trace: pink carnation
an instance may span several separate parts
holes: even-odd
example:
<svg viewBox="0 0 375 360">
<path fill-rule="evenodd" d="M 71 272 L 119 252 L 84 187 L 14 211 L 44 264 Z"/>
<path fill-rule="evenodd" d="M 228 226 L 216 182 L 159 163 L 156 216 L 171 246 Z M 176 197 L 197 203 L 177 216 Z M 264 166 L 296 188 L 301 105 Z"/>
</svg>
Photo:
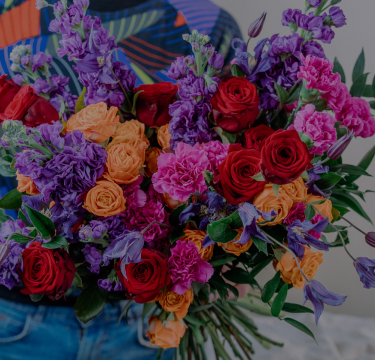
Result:
<svg viewBox="0 0 375 360">
<path fill-rule="evenodd" d="M 197 247 L 191 242 L 186 242 L 178 240 L 175 247 L 171 249 L 171 255 L 168 261 L 168 266 L 172 281 L 174 284 L 172 290 L 182 296 L 190 287 L 192 282 L 195 281 L 201 283 L 205 283 L 210 279 L 214 272 L 212 266 L 206 261 L 202 260 Z"/>
<path fill-rule="evenodd" d="M 288 226 L 291 225 L 294 221 L 299 220 L 302 222 L 305 220 L 305 205 L 301 202 L 293 206 L 289 213 L 285 218 L 282 222 Z"/>
<path fill-rule="evenodd" d="M 346 85 L 345 84 L 340 82 L 333 89 L 326 93 L 322 95 L 321 94 L 321 98 L 325 99 L 330 109 L 332 109 L 335 113 L 339 112 L 343 109 L 344 105 L 349 98 L 351 97 L 348 90 Z"/>
<path fill-rule="evenodd" d="M 136 181 L 130 184 L 124 185 L 122 185 L 123 193 L 126 200 L 126 204 L 127 208 L 131 207 L 134 208 L 141 207 L 145 206 L 147 199 L 145 192 L 140 189 L 140 186 L 143 180 L 143 176 L 141 174 Z"/>
<path fill-rule="evenodd" d="M 306 79 L 306 89 L 315 89 L 322 93 L 326 93 L 332 90 L 337 84 L 341 82 L 341 77 L 338 73 L 332 74 L 333 67 L 333 63 L 329 60 L 308 55 L 306 58 L 302 55 L 301 56 L 304 66 L 301 66 L 298 75 L 298 79 Z"/>
<path fill-rule="evenodd" d="M 315 112 L 315 108 L 314 105 L 308 104 L 301 110 L 297 114 L 293 124 L 289 129 L 293 128 L 300 133 L 307 134 L 314 142 L 314 147 L 310 149 L 310 153 L 322 155 L 337 139 L 336 129 L 334 127 L 336 120 L 329 114 L 319 112 Z"/>
<path fill-rule="evenodd" d="M 336 113 L 336 117 L 337 121 L 342 121 L 340 127 L 345 127 L 354 132 L 354 136 L 359 136 L 365 138 L 373 136 L 375 132 L 375 122 L 374 118 L 372 118 L 368 102 L 361 98 L 351 97 L 346 102 L 341 112 Z"/>
<path fill-rule="evenodd" d="M 213 172 L 218 169 L 218 166 L 224 161 L 228 154 L 229 144 L 223 144 L 219 141 L 216 140 L 201 144 L 196 144 L 194 147 L 198 149 L 204 150 L 209 161 L 209 165 L 207 169 L 208 171 Z"/>
<path fill-rule="evenodd" d="M 189 197 L 189 196 L 197 191 L 203 193 L 207 188 L 203 174 L 203 172 L 209 167 L 209 161 L 205 152 L 205 151 L 180 142 L 175 149 L 175 154 L 171 153 L 163 153 L 157 158 L 158 171 L 153 175 L 152 180 L 156 191 L 163 194 L 167 192 L 173 200 L 186 201 Z"/>
</svg>

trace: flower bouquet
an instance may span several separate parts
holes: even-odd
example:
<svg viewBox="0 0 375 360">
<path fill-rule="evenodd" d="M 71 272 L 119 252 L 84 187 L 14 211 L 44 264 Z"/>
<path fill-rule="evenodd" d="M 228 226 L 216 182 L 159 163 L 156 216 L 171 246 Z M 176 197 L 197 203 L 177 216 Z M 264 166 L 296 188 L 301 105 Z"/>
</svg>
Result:
<svg viewBox="0 0 375 360">
<path fill-rule="evenodd" d="M 78 98 L 64 89 L 70 79 L 60 75 L 49 75 L 50 57 L 43 53 L 32 54 L 30 46 L 19 45 L 11 52 L 12 70 L 20 73 L 8 81 L 4 74 L 0 79 L 0 116 L 2 127 L 0 172 L 2 176 L 17 176 L 18 187 L 0 199 L 0 209 L 17 210 L 17 220 L 1 212 L 0 253 L 0 283 L 10 289 L 17 288 L 36 302 L 44 296 L 56 301 L 67 296 L 76 296 L 75 313 L 84 324 L 97 316 L 107 302 L 127 300 L 120 319 L 126 315 L 132 303 L 144 304 L 143 316 L 149 323 L 146 335 L 152 344 L 160 348 L 158 358 L 168 348 L 176 348 L 176 359 L 207 359 L 204 343 L 211 338 L 217 358 L 229 360 L 228 347 L 238 359 L 250 359 L 253 352 L 251 336 L 266 347 L 282 345 L 260 333 L 247 311 L 277 317 L 314 338 L 310 329 L 285 313 L 313 313 L 317 323 L 325 305 L 340 306 L 347 297 L 329 291 L 313 278 L 323 260 L 323 251 L 344 246 L 366 288 L 375 287 L 375 260 L 352 256 L 348 249 L 348 225 L 354 226 L 343 216 L 351 210 L 370 221 L 357 198 L 365 199 L 355 182 L 361 176 L 370 176 L 366 171 L 375 154 L 375 148 L 371 149 L 357 166 L 343 163 L 341 156 L 353 137 L 369 137 L 375 134 L 375 120 L 371 117 L 370 103 L 360 97 L 375 97 L 375 87 L 366 84 L 363 52 L 355 65 L 351 90 L 345 84 L 345 75 L 338 61 L 329 62 L 318 40 L 329 44 L 334 36 L 332 28 L 344 26 L 346 19 L 336 0 L 307 0 L 305 12 L 287 9 L 282 15 L 282 25 L 290 27 L 293 35 L 260 40 L 252 53 L 249 49 L 249 41 L 259 35 L 266 17 L 265 13 L 250 26 L 248 43 L 233 38 L 236 56 L 232 63 L 232 76 L 218 79 L 225 58 L 209 44 L 210 38 L 195 31 L 183 37 L 192 47 L 192 55 L 177 58 L 168 72 L 171 82 L 135 86 L 136 77 L 123 63 L 115 61 L 116 41 L 98 20 L 86 15 L 89 0 L 76 0 L 68 7 L 66 1 L 56 2 L 49 30 L 61 36 L 58 54 L 69 59 L 85 89 Z M 293 288 L 302 290 L 314 309 L 286 302 L 287 293 Z M 258 284 L 257 275 L 269 265 L 274 267 L 274 276 L 265 284 Z M 375 233 L 365 234 L 369 246 L 375 246 Z M 326 233 L 337 233 L 336 241 L 328 242 Z M 38 8 L 49 6 L 47 2 L 38 0 Z"/>
</svg>

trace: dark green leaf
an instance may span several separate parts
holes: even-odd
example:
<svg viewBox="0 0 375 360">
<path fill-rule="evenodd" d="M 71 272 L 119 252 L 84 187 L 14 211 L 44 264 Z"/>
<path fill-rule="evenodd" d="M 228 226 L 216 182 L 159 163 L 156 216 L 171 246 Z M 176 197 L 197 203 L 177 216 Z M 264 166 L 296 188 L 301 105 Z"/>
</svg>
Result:
<svg viewBox="0 0 375 360">
<path fill-rule="evenodd" d="M 346 78 L 344 70 L 342 66 L 338 60 L 335 56 L 334 63 L 333 73 L 339 73 L 341 77 L 341 81 L 342 83 L 346 83 Z"/>
<path fill-rule="evenodd" d="M 11 217 L 6 215 L 3 209 L 0 209 L 0 224 L 1 224 L 7 221 L 8 220 L 14 219 Z"/>
<path fill-rule="evenodd" d="M 235 239 L 238 233 L 235 229 L 239 229 L 243 226 L 242 222 L 238 214 L 238 210 L 234 213 L 226 218 L 210 223 L 207 228 L 207 231 L 211 239 L 215 242 L 223 243 L 227 243 Z"/>
<path fill-rule="evenodd" d="M 30 298 L 33 302 L 37 302 L 41 300 L 42 299 L 44 295 L 42 294 L 32 294 L 31 293 Z"/>
<path fill-rule="evenodd" d="M 174 228 L 170 233 L 170 240 L 171 244 L 173 243 L 185 235 L 184 231 L 180 228 Z"/>
<path fill-rule="evenodd" d="M 78 287 L 82 287 L 83 285 L 82 280 L 79 274 L 77 273 L 79 272 L 75 272 L 74 278 L 73 280 L 73 284 Z"/>
<path fill-rule="evenodd" d="M 225 300 L 228 295 L 228 292 L 225 281 L 223 279 L 218 272 L 215 272 L 211 278 L 210 277 L 209 283 L 212 288 L 217 291 L 220 297 L 224 300 Z"/>
<path fill-rule="evenodd" d="M 375 155 L 375 144 L 364 156 L 358 165 L 358 167 L 359 167 L 365 170 L 368 169 L 368 168 L 372 161 Z M 348 183 L 351 183 L 358 179 L 361 176 L 357 175 L 351 175 L 345 178 Z"/>
<path fill-rule="evenodd" d="M 223 131 L 223 134 L 226 138 L 227 136 L 227 138 L 231 144 L 234 144 L 236 141 L 237 136 L 236 134 L 232 134 L 225 131 Z"/>
<path fill-rule="evenodd" d="M 310 220 L 314 217 L 316 213 L 314 208 L 309 204 L 308 204 L 305 209 L 305 214 L 306 220 Z"/>
<path fill-rule="evenodd" d="M 230 270 L 223 273 L 223 277 L 228 280 L 234 283 L 241 284 L 248 284 L 252 283 L 252 279 L 249 273 L 245 270 L 241 268 L 235 268 Z"/>
<path fill-rule="evenodd" d="M 280 279 L 280 271 L 278 271 L 272 279 L 266 283 L 263 289 L 261 296 L 262 301 L 266 303 L 268 303 L 272 298 L 275 293 L 279 283 Z"/>
<path fill-rule="evenodd" d="M 355 82 L 355 81 L 359 76 L 363 75 L 365 67 L 365 57 L 364 50 L 362 47 L 362 50 L 355 64 L 353 71 L 352 77 L 352 81 Z"/>
<path fill-rule="evenodd" d="M 33 209 L 25 204 L 24 205 L 25 209 L 31 221 L 34 225 L 41 233 L 43 238 L 47 238 L 55 236 L 55 228 L 53 223 L 51 219 L 34 209 Z"/>
<path fill-rule="evenodd" d="M 330 243 L 330 247 L 333 248 L 338 247 L 342 247 L 343 245 L 342 241 L 338 233 L 336 239 L 334 242 Z M 349 244 L 348 231 L 340 231 L 341 234 L 343 238 L 346 245 Z"/>
<path fill-rule="evenodd" d="M 294 93 L 289 94 L 289 98 L 285 104 L 286 105 L 290 105 L 295 103 L 299 98 L 302 86 L 303 85 L 300 85 L 296 87 L 296 89 L 292 92 Z"/>
<path fill-rule="evenodd" d="M 304 306 L 297 304 L 289 303 L 285 302 L 283 306 L 282 311 L 290 313 L 309 313 L 314 314 L 314 311 Z"/>
<path fill-rule="evenodd" d="M 86 87 L 84 87 L 81 93 L 76 102 L 75 109 L 75 113 L 77 113 L 83 109 L 85 108 L 84 101 L 84 95 L 85 95 L 87 90 Z"/>
<path fill-rule="evenodd" d="M 146 317 L 156 305 L 155 302 L 148 302 L 150 303 L 146 303 L 143 305 L 142 316 L 142 321 L 144 321 Z"/>
<path fill-rule="evenodd" d="M 191 324 L 198 326 L 203 326 L 208 325 L 204 322 L 203 322 L 191 315 L 187 315 L 184 317 L 184 321 L 185 320 Z"/>
<path fill-rule="evenodd" d="M 101 290 L 96 283 L 94 283 L 88 287 L 81 292 L 77 299 L 74 309 L 77 316 L 83 323 L 86 323 L 98 315 L 102 310 L 105 304 L 109 292 Z"/>
<path fill-rule="evenodd" d="M 361 168 L 361 167 L 349 164 L 336 164 L 338 165 L 330 166 L 330 171 L 333 172 L 338 172 L 345 173 L 351 175 L 356 175 L 363 176 L 361 175 L 368 176 L 373 176 L 365 172 L 367 171 Z"/>
<path fill-rule="evenodd" d="M 369 104 L 371 108 L 371 109 L 375 110 L 375 101 L 370 101 Z"/>
<path fill-rule="evenodd" d="M 374 75 L 371 88 L 372 88 L 372 96 L 370 96 L 375 98 L 375 75 Z"/>
<path fill-rule="evenodd" d="M 43 247 L 50 249 L 55 249 L 64 246 L 68 248 L 68 242 L 65 237 L 61 236 L 57 236 L 53 238 L 51 238 L 53 239 L 49 242 L 42 244 L 42 248 Z"/>
<path fill-rule="evenodd" d="M 342 177 L 340 175 L 333 173 L 326 173 L 328 174 L 323 173 L 325 174 L 320 174 L 321 179 L 317 181 L 316 182 L 315 184 L 317 185 L 319 189 L 327 189 L 334 186 L 335 185 L 340 181 L 341 181 Z"/>
<path fill-rule="evenodd" d="M 271 308 L 271 314 L 276 317 L 278 317 L 283 307 L 287 297 L 288 289 L 288 285 L 289 284 L 285 283 L 278 293 L 273 302 Z"/>
<path fill-rule="evenodd" d="M 372 224 L 372 222 L 370 218 L 364 210 L 358 201 L 350 194 L 344 192 L 334 191 L 331 196 L 330 199 L 335 207 L 336 207 L 336 205 L 344 207 L 349 207 Z"/>
<path fill-rule="evenodd" d="M 256 275 L 258 275 L 260 271 L 261 271 L 272 262 L 273 258 L 274 257 L 269 257 L 267 258 L 255 266 L 253 268 L 250 273 L 251 280 L 252 279 L 254 279 Z"/>
<path fill-rule="evenodd" d="M 301 323 L 296 320 L 289 318 L 282 319 L 294 327 L 308 335 L 313 338 L 316 343 L 316 341 L 314 334 L 305 326 L 305 325 Z"/>
<path fill-rule="evenodd" d="M 354 97 L 362 97 L 364 93 L 368 76 L 370 74 L 366 73 L 358 77 L 353 83 L 350 90 L 350 94 Z"/>
<path fill-rule="evenodd" d="M 11 236 L 11 240 L 12 239 L 18 243 L 22 245 L 24 245 L 26 244 L 34 238 L 24 235 L 20 234 L 15 234 Z"/>
<path fill-rule="evenodd" d="M 134 111 L 136 107 L 136 103 L 137 99 L 141 92 L 143 92 L 143 90 L 142 90 L 138 91 L 138 92 L 134 94 L 133 101 L 132 109 L 131 112 L 135 112 Z"/>
<path fill-rule="evenodd" d="M 268 255 L 267 247 L 267 243 L 265 241 L 258 238 L 254 236 L 251 236 L 253 243 L 258 249 L 260 251 Z"/>
<path fill-rule="evenodd" d="M 245 75 L 241 69 L 237 64 L 235 64 L 231 66 L 231 72 L 233 76 L 238 77 L 245 77 Z"/>
<path fill-rule="evenodd" d="M 222 259 L 215 260 L 210 262 L 211 266 L 214 267 L 221 266 L 231 262 L 237 259 L 237 257 L 233 256 L 229 256 Z"/>
<path fill-rule="evenodd" d="M 117 323 L 117 327 L 119 327 L 121 321 L 124 315 L 125 315 L 126 323 L 128 323 L 128 314 L 131 304 L 132 306 L 133 300 L 128 300 L 130 301 L 127 301 L 124 307 L 121 312 Z"/>
<path fill-rule="evenodd" d="M 280 105 L 281 106 L 283 106 L 288 100 L 289 99 L 289 95 L 287 91 L 282 87 L 275 82 L 274 83 L 275 89 L 277 93 L 279 99 Z"/>
<path fill-rule="evenodd" d="M 180 222 L 179 217 L 182 212 L 183 211 L 185 210 L 187 206 L 186 203 L 184 203 L 176 208 L 170 213 L 169 220 L 170 225 L 177 227 L 181 225 Z"/>
<path fill-rule="evenodd" d="M 373 90 L 372 85 L 366 85 L 365 88 L 365 90 L 362 96 L 365 97 L 370 98 L 374 97 L 372 92 Z M 374 78 L 375 80 L 375 77 Z"/>
<path fill-rule="evenodd" d="M 22 203 L 22 196 L 27 194 L 25 193 L 20 193 L 17 189 L 13 189 L 0 199 L 0 208 L 8 210 L 13 210 L 18 209 L 21 207 Z"/>
<path fill-rule="evenodd" d="M 239 296 L 239 293 L 238 289 L 234 286 L 228 283 L 226 283 L 227 288 L 233 293 L 236 298 L 240 297 Z"/>
<path fill-rule="evenodd" d="M 335 206 L 334 208 L 338 210 L 340 214 L 340 216 L 343 216 L 349 212 L 350 212 L 350 210 L 342 206 L 336 205 Z"/>
</svg>

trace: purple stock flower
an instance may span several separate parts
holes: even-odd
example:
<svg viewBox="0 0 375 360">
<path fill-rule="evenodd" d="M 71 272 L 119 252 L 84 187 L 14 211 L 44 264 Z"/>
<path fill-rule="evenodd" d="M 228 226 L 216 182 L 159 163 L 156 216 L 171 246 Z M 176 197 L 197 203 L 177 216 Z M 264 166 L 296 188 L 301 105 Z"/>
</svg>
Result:
<svg viewBox="0 0 375 360">
<path fill-rule="evenodd" d="M 371 288 L 375 288 L 375 260 L 373 260 L 363 257 L 358 257 L 354 262 L 354 266 L 360 278 L 360 279 L 364 286 L 364 288 L 370 289 Z"/>
<path fill-rule="evenodd" d="M 52 91 L 52 87 L 47 80 L 45 80 L 41 78 L 37 78 L 34 83 L 35 84 L 30 84 L 30 85 L 35 91 L 37 95 L 40 95 L 42 93 L 48 94 L 49 93 Z"/>
<path fill-rule="evenodd" d="M 62 3 L 60 2 L 62 1 L 59 1 L 55 3 L 53 7 L 54 8 L 53 11 L 55 15 L 55 16 L 59 17 L 63 14 L 64 10 L 64 7 Z"/>
<path fill-rule="evenodd" d="M 73 3 L 78 6 L 85 10 L 88 8 L 90 3 L 89 0 L 73 0 Z"/>
<path fill-rule="evenodd" d="M 191 99 L 197 100 L 203 97 L 205 93 L 205 83 L 203 77 L 194 75 L 193 71 L 189 71 L 187 75 L 182 78 L 178 82 L 180 86 L 178 90 L 178 94 L 182 100 L 191 101 Z"/>
<path fill-rule="evenodd" d="M 89 225 L 85 225 L 80 228 L 79 233 L 79 237 L 82 239 L 89 239 L 87 238 L 100 239 L 107 234 L 107 229 L 103 222 L 97 220 L 93 220 L 91 221 L 90 221 Z"/>
<path fill-rule="evenodd" d="M 298 22 L 299 17 L 302 13 L 302 11 L 298 9 L 293 9 L 295 10 L 289 9 L 288 9 L 284 11 L 282 15 L 282 25 L 285 26 L 289 26 L 289 23 L 293 23 L 297 24 Z"/>
<path fill-rule="evenodd" d="M 313 29 L 312 34 L 313 38 L 316 39 L 320 40 L 324 43 L 326 43 L 330 44 L 335 35 L 334 31 L 332 30 L 330 26 L 324 26 L 322 27 Z"/>
<path fill-rule="evenodd" d="M 102 261 L 102 256 L 98 250 L 97 251 L 96 245 L 88 244 L 86 244 L 82 251 L 85 257 L 85 259 L 90 265 L 90 267 L 88 268 L 91 272 L 95 274 L 99 274 L 100 270 L 100 265 Z"/>
<path fill-rule="evenodd" d="M 331 7 L 329 10 L 330 24 L 328 25 L 334 26 L 338 28 L 343 26 L 346 25 L 346 18 L 342 10 L 338 7 Z"/>
<path fill-rule="evenodd" d="M 33 54 L 32 60 L 33 64 L 32 65 L 32 72 L 34 72 L 38 69 L 37 68 L 43 67 L 45 64 L 49 65 L 52 61 L 52 56 L 50 55 L 47 56 L 44 52 L 40 52 L 34 55 Z"/>
<path fill-rule="evenodd" d="M 84 15 L 84 11 L 83 10 L 80 6 L 73 4 L 66 9 L 65 13 L 61 16 L 60 21 L 60 29 L 63 34 L 69 34 L 72 30 L 72 28 L 80 24 L 83 19 Z"/>
<path fill-rule="evenodd" d="M 25 80 L 21 74 L 17 74 L 12 77 L 13 82 L 17 84 L 18 86 L 22 86 Z"/>
<path fill-rule="evenodd" d="M 98 281 L 98 285 L 101 290 L 110 291 L 125 291 L 125 289 L 123 285 L 120 281 L 113 280 L 108 278 L 109 279 L 99 279 Z"/>
<path fill-rule="evenodd" d="M 185 57 L 176 57 L 176 59 L 171 65 L 171 66 L 168 71 L 167 75 L 170 79 L 174 80 L 178 80 L 179 79 L 183 76 L 187 74 L 186 73 L 188 69 L 187 64 L 185 61 Z"/>
<path fill-rule="evenodd" d="M 307 0 L 308 3 L 313 7 L 317 7 L 321 4 L 322 0 Z"/>
<path fill-rule="evenodd" d="M 68 59 L 72 62 L 74 58 L 81 59 L 86 55 L 86 47 L 88 46 L 87 41 L 83 41 L 80 35 L 76 31 L 68 34 L 63 34 L 62 39 L 58 43 L 62 46 L 57 51 L 59 57 L 61 58 L 66 55 L 68 55 Z M 51 22 L 50 26 L 53 24 Z"/>
<path fill-rule="evenodd" d="M 214 51 L 208 61 L 208 65 L 210 66 L 217 71 L 220 71 L 224 65 L 224 59 L 223 55 L 220 54 L 215 51 Z"/>
<path fill-rule="evenodd" d="M 305 295 L 304 304 L 305 304 L 307 300 L 311 301 L 314 307 L 314 309 L 316 324 L 318 324 L 319 319 L 324 309 L 324 304 L 332 306 L 340 306 L 346 300 L 347 296 L 342 295 L 334 293 L 329 291 L 321 284 L 315 280 L 311 280 L 306 282 L 304 288 L 304 297 Z"/>
<path fill-rule="evenodd" d="M 311 221 L 305 220 L 302 222 L 298 219 L 293 222 L 292 224 L 287 227 L 287 237 L 289 245 L 288 244 L 289 249 L 293 251 L 296 255 L 296 256 L 302 260 L 304 255 L 305 249 L 302 245 L 309 245 L 314 247 L 319 250 L 323 250 L 327 251 L 330 245 L 326 243 L 321 242 L 308 232 L 312 230 L 316 233 L 321 233 L 326 227 L 329 221 L 328 218 L 326 218 L 314 224 Z"/>
<path fill-rule="evenodd" d="M 26 55 L 22 57 L 21 60 L 21 64 L 24 66 L 28 66 L 30 64 L 31 60 L 31 55 Z"/>
</svg>

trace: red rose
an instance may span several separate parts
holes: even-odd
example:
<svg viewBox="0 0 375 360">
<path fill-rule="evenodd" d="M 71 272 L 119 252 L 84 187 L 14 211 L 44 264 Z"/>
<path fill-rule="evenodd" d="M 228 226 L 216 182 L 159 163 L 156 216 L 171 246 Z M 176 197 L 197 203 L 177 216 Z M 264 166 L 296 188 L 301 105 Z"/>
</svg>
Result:
<svg viewBox="0 0 375 360">
<path fill-rule="evenodd" d="M 251 126 L 256 119 L 259 113 L 259 99 L 256 86 L 251 83 L 244 77 L 228 77 L 221 80 L 218 86 L 218 90 L 211 99 L 211 103 L 213 110 L 213 114 L 216 124 L 224 130 L 230 133 L 237 133 Z"/>
<path fill-rule="evenodd" d="M 22 120 L 24 124 L 30 127 L 36 127 L 39 125 L 46 123 L 50 123 L 55 120 L 59 120 L 59 113 L 46 99 L 35 94 L 35 90 L 26 84 L 18 92 L 11 103 L 7 106 L 5 110 L 0 116 L 0 120 Z"/>
<path fill-rule="evenodd" d="M 219 166 L 220 181 L 224 196 L 230 204 L 235 205 L 251 200 L 256 194 L 263 190 L 266 183 L 263 181 L 256 181 L 250 177 L 260 173 L 260 155 L 258 151 L 251 149 L 252 150 L 243 149 L 240 145 L 230 145 L 228 155 L 226 158 Z"/>
<path fill-rule="evenodd" d="M 171 281 L 167 266 L 167 258 L 160 252 L 154 251 L 144 248 L 141 254 L 142 262 L 138 263 L 133 263 L 125 265 L 125 269 L 127 278 L 123 276 L 121 270 L 116 271 L 119 279 L 124 285 L 131 296 L 134 296 L 134 300 L 138 303 L 145 303 L 155 299 L 160 290 L 168 286 Z"/>
<path fill-rule="evenodd" d="M 259 151 L 260 147 L 260 144 L 268 137 L 276 131 L 267 126 L 263 124 L 262 124 L 258 126 L 244 131 L 244 147 L 248 149 L 254 149 L 258 151 Z"/>
<path fill-rule="evenodd" d="M 6 108 L 12 101 L 20 89 L 21 88 L 12 81 L 14 80 L 6 80 L 7 76 L 8 75 L 1 75 L 0 78 L 0 114 L 4 112 Z"/>
<path fill-rule="evenodd" d="M 139 91 L 143 90 L 139 95 L 136 104 L 137 116 L 140 121 L 150 127 L 159 127 L 170 122 L 171 118 L 169 114 L 169 105 L 173 103 L 176 99 L 176 94 L 179 87 L 170 82 L 160 82 L 162 83 L 141 85 L 133 90 L 135 94 Z"/>
<path fill-rule="evenodd" d="M 66 251 L 59 249 L 49 249 L 42 247 L 39 242 L 33 242 L 28 248 L 24 250 L 22 254 L 23 262 L 23 272 L 19 270 L 20 276 L 25 288 L 20 290 L 25 295 L 36 294 L 42 294 L 49 295 L 50 299 L 59 300 L 71 286 L 76 271 L 74 263 Z"/>
<path fill-rule="evenodd" d="M 281 185 L 293 182 L 295 180 L 306 170 L 312 167 L 311 161 L 315 155 L 310 155 L 307 145 L 301 141 L 297 131 L 293 130 L 282 130 L 280 129 L 267 138 L 261 145 L 261 171 L 265 179 L 270 182 L 276 184 Z"/>
</svg>

